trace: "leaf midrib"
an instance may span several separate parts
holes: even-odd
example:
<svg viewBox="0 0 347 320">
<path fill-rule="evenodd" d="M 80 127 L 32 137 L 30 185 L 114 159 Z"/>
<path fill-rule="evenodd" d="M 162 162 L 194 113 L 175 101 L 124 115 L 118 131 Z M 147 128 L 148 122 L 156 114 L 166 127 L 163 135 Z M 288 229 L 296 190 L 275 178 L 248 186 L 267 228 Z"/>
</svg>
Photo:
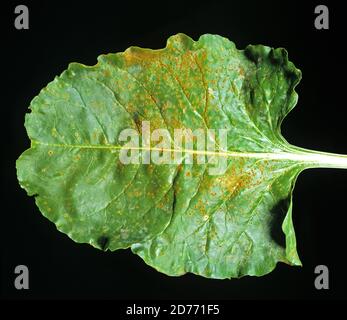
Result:
<svg viewBox="0 0 347 320">
<path fill-rule="evenodd" d="M 183 149 L 165 148 L 149 147 L 134 147 L 111 145 L 91 145 L 69 144 L 46 143 L 32 140 L 32 143 L 31 147 L 35 147 L 35 145 L 42 145 L 50 147 L 67 148 L 110 150 L 120 150 L 122 149 L 144 151 L 152 151 L 176 153 L 184 153 L 200 155 L 223 157 L 244 158 L 248 158 L 278 161 L 280 160 L 297 162 L 300 164 L 305 165 L 306 168 L 315 167 L 343 168 L 347 168 L 347 156 L 343 155 L 324 153 L 302 149 L 303 150 L 294 149 L 293 152 L 245 152 L 223 151 L 211 151 L 205 150 Z"/>
</svg>

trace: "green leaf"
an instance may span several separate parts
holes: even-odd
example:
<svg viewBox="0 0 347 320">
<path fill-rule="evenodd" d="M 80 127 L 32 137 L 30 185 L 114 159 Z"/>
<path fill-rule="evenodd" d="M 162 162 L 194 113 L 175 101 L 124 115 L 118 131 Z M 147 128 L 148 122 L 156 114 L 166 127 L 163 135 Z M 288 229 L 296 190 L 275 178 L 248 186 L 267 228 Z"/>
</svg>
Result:
<svg viewBox="0 0 347 320">
<path fill-rule="evenodd" d="M 212 278 L 228 278 L 249 275 L 263 275 L 272 271 L 278 261 L 293 265 L 301 265 L 297 252 L 292 217 L 292 194 L 296 178 L 303 169 L 317 167 L 347 168 L 346 156 L 315 152 L 292 146 L 280 134 L 280 124 L 297 102 L 297 95 L 294 90 L 301 77 L 300 71 L 289 61 L 285 50 L 258 45 L 239 50 L 228 39 L 215 35 L 204 35 L 196 42 L 184 34 L 179 34 L 169 38 L 165 49 L 154 50 L 131 47 L 124 52 L 99 56 L 97 65 L 91 67 L 74 63 L 36 96 L 30 104 L 31 113 L 26 115 L 25 124 L 32 146 L 17 159 L 17 173 L 20 184 L 35 200 L 42 214 L 76 242 L 87 243 L 104 250 L 115 250 L 129 247 L 149 265 L 166 274 L 176 276 L 189 272 Z M 228 130 L 226 148 L 222 148 L 220 137 L 211 137 L 217 147 L 217 151 L 184 149 L 184 155 L 207 156 L 211 159 L 224 158 L 227 167 L 223 174 L 210 174 L 211 163 L 188 164 L 183 161 L 170 164 L 141 163 L 123 164 L 119 158 L 124 141 L 120 140 L 120 133 L 129 128 L 140 132 L 142 121 L 149 121 L 152 130 L 166 127 L 172 140 L 177 128 Z M 152 144 L 138 147 L 140 158 L 155 148 Z M 168 149 L 178 154 L 176 144 Z"/>
</svg>

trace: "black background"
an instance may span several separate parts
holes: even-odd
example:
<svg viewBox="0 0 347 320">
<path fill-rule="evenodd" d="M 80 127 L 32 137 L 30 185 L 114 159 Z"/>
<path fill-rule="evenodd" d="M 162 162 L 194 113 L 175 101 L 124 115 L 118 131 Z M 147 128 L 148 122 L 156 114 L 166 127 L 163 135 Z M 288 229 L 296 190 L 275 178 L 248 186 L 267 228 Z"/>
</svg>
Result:
<svg viewBox="0 0 347 320">
<path fill-rule="evenodd" d="M 169 35 L 182 32 L 197 40 L 202 33 L 214 33 L 228 37 L 241 49 L 250 44 L 265 44 L 271 46 L 288 48 L 290 60 L 303 72 L 303 79 L 297 88 L 299 103 L 283 123 L 282 132 L 290 143 L 312 149 L 347 154 L 346 135 L 346 107 L 345 95 L 346 53 L 341 44 L 345 42 L 343 9 L 336 3 L 322 1 L 330 9 L 330 30 L 318 30 L 314 28 L 314 9 L 321 1 L 228 1 L 191 4 L 187 1 L 183 2 L 169 1 L 153 4 L 147 1 L 142 3 L 98 0 L 78 2 L 38 1 L 25 1 L 1 4 L 1 72 L 3 83 L 1 87 L 2 135 L 1 162 L 4 203 L 1 207 L 1 298 L 29 299 L 36 298 L 193 299 L 242 299 L 295 298 L 330 299 L 346 297 L 346 271 L 345 264 L 347 215 L 346 202 L 347 170 L 319 169 L 305 171 L 299 176 L 294 194 L 293 218 L 297 235 L 298 251 L 303 263 L 302 269 L 279 264 L 273 272 L 263 277 L 247 277 L 237 280 L 211 280 L 189 274 L 174 278 L 157 272 L 128 250 L 113 252 L 102 252 L 87 245 L 76 244 L 63 234 L 55 230 L 55 226 L 42 216 L 34 203 L 19 186 L 16 178 L 15 160 L 30 145 L 24 127 L 24 116 L 31 100 L 49 82 L 66 68 L 69 62 L 75 61 L 90 65 L 95 64 L 97 56 L 103 53 L 123 51 L 131 45 L 153 48 L 163 48 Z M 18 291 L 14 287 L 14 267 L 20 264 L 28 265 L 30 272 L 30 289 Z M 330 272 L 330 290 L 316 290 L 314 286 L 314 267 L 320 264 L 328 265 Z M 14 7 L 19 4 L 28 5 L 30 14 L 30 30 L 16 30 L 14 26 Z"/>
</svg>

